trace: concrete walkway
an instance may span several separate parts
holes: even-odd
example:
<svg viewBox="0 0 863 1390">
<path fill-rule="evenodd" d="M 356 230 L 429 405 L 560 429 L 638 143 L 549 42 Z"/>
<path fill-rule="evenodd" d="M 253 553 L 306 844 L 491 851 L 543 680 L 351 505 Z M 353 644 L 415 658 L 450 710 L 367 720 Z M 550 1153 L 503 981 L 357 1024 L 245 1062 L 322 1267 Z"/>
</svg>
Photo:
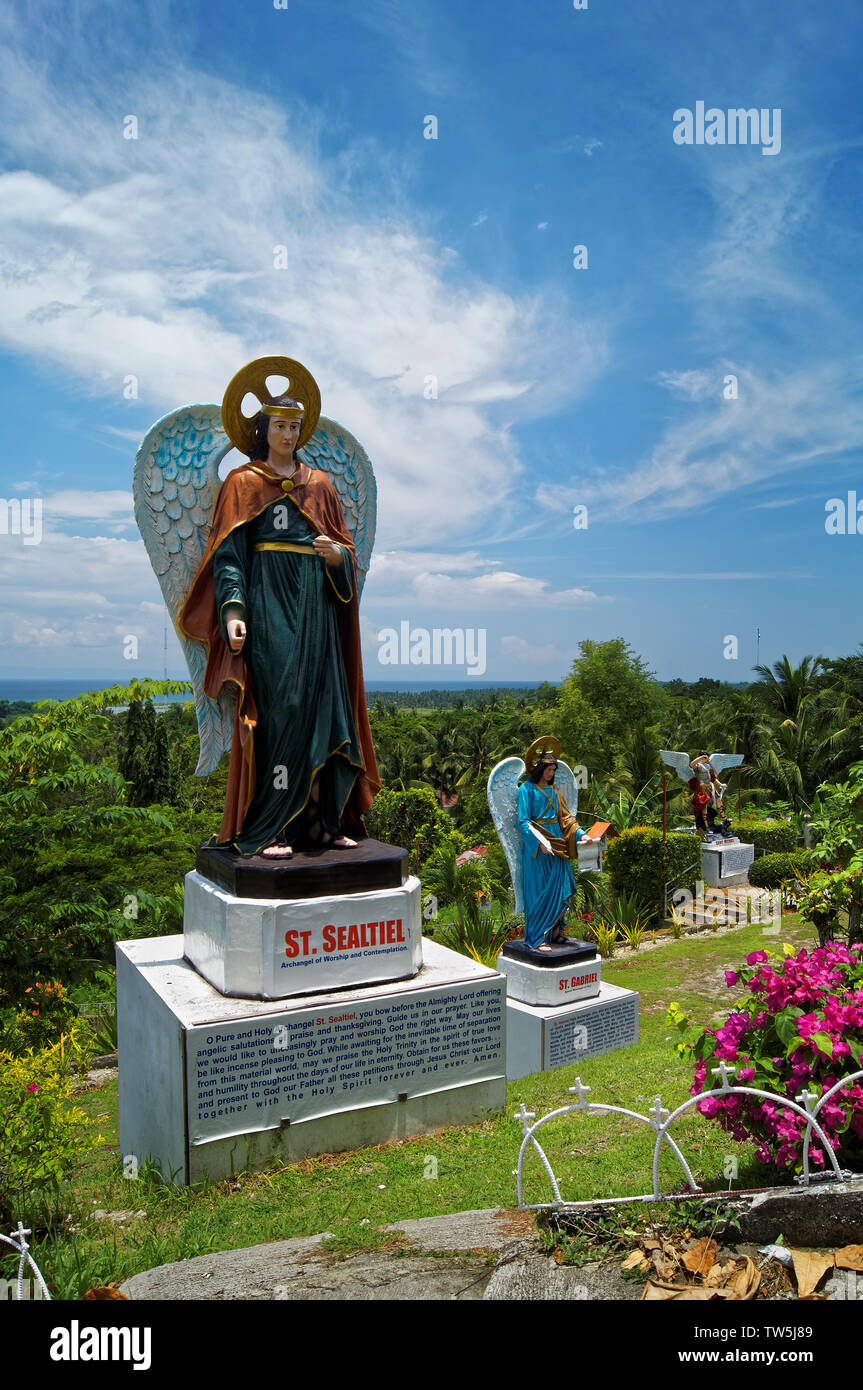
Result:
<svg viewBox="0 0 863 1390">
<path fill-rule="evenodd" d="M 161 1266 L 134 1276 L 120 1287 L 132 1300 L 355 1300 L 583 1300 L 589 1298 L 633 1299 L 641 1291 L 606 1265 L 578 1269 L 559 1266 L 541 1251 L 532 1213 L 487 1209 L 406 1221 L 386 1228 L 393 1236 L 388 1249 L 365 1252 L 342 1258 L 321 1248 L 325 1235 L 267 1243 L 243 1249 L 223 1251 Z"/>
</svg>

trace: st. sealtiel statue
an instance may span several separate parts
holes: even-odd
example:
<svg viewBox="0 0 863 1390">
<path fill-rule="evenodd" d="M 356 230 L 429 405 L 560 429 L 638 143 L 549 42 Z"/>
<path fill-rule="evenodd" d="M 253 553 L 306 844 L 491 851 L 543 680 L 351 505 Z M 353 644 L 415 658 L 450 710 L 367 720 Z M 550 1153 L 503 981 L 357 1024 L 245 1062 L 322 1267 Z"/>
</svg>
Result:
<svg viewBox="0 0 863 1390">
<path fill-rule="evenodd" d="M 153 426 L 139 448 L 135 472 L 135 514 L 186 656 L 195 693 L 200 741 L 199 775 L 212 772 L 226 748 L 231 750 L 225 810 L 216 843 L 244 854 L 281 858 L 311 847 L 351 848 L 365 832 L 362 818 L 380 785 L 365 703 L 357 606 L 373 545 L 376 491 L 370 461 L 359 443 L 341 426 L 320 417 L 320 394 L 311 373 L 292 359 L 266 356 L 247 365 L 230 381 L 221 407 L 197 404 L 176 410 Z M 218 466 L 232 445 L 248 459 L 219 482 Z M 287 378 L 288 393 L 270 395 L 267 378 Z M 250 392 L 261 406 L 255 415 L 243 415 L 242 404 Z"/>
</svg>

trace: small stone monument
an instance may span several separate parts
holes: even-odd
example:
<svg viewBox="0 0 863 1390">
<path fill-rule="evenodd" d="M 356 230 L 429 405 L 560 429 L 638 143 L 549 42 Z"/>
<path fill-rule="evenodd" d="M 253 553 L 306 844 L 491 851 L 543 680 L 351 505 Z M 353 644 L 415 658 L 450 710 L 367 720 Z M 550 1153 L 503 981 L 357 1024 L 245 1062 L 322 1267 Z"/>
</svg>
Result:
<svg viewBox="0 0 863 1390">
<path fill-rule="evenodd" d="M 550 735 L 535 741 L 524 756 L 505 759 L 491 771 L 488 784 L 489 806 L 511 871 L 517 911 L 526 913 L 526 939 L 506 942 L 496 964 L 507 980 L 507 1077 L 512 1079 L 555 1068 L 638 1042 L 638 994 L 601 981 L 601 960 L 593 944 L 566 936 L 563 923 L 566 906 L 575 887 L 571 864 L 576 859 L 578 842 L 587 838 L 576 825 L 578 789 L 573 772 L 559 757 L 559 743 Z"/>
</svg>

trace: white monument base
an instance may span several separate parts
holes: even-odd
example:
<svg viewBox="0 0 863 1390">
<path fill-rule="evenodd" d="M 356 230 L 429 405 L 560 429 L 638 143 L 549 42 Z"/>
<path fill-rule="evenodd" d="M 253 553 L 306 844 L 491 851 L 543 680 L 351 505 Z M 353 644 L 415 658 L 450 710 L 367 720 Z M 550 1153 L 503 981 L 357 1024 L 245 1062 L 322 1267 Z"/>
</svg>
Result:
<svg viewBox="0 0 863 1390">
<path fill-rule="evenodd" d="M 289 1163 L 323 1152 L 340 1151 L 420 1134 L 448 1125 L 473 1123 L 505 1103 L 505 981 L 502 975 L 432 942 L 424 941 L 425 962 L 413 981 L 327 991 L 281 1003 L 224 997 L 184 959 L 182 935 L 118 943 L 116 947 L 120 1140 L 123 1156 L 153 1160 L 167 1180 L 180 1185 L 222 1179 L 241 1169 L 260 1167 L 275 1157 Z"/>
<path fill-rule="evenodd" d="M 542 1007 L 557 1007 L 599 995 L 601 987 L 601 957 L 597 954 L 593 958 L 573 964 L 543 966 L 501 953 L 497 959 L 497 969 L 507 977 L 507 998 Z"/>
<path fill-rule="evenodd" d="M 724 843 L 712 844 L 704 841 L 701 846 L 702 875 L 705 883 L 712 887 L 724 887 L 748 882 L 748 872 L 754 860 L 755 854 L 754 846 L 735 839 Z"/>
<path fill-rule="evenodd" d="M 602 983 L 598 996 L 566 1006 L 536 1007 L 514 999 L 507 999 L 507 1079 L 514 1080 L 539 1072 L 557 1069 L 616 1049 L 634 1045 L 638 1040 L 638 993 L 607 983 Z"/>
<path fill-rule="evenodd" d="M 417 877 L 409 877 L 401 887 L 352 894 L 295 899 L 240 899 L 194 870 L 185 876 L 184 957 L 223 995 L 256 999 L 281 999 L 304 993 L 316 994 L 339 987 L 405 979 L 415 976 L 422 964 L 421 886 Z"/>
</svg>

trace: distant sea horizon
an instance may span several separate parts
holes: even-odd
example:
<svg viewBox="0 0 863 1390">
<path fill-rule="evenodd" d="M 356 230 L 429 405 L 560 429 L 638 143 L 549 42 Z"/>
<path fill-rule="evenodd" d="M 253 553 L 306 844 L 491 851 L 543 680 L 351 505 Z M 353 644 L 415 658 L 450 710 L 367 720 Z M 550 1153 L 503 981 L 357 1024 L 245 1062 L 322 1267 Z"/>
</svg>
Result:
<svg viewBox="0 0 863 1390">
<path fill-rule="evenodd" d="M 130 678 L 124 673 L 123 678 L 109 676 L 93 679 L 40 677 L 0 678 L 0 700 L 34 702 L 48 699 L 60 701 L 82 694 L 104 689 L 116 684 L 128 685 Z M 459 681 L 396 681 L 366 681 L 366 690 L 377 694 L 387 692 L 411 692 L 427 690 L 536 689 L 542 680 L 524 681 L 475 681 L 468 678 Z M 191 694 L 159 697 L 167 702 L 191 699 Z M 170 680 L 188 679 L 181 676 L 168 676 Z"/>
</svg>

